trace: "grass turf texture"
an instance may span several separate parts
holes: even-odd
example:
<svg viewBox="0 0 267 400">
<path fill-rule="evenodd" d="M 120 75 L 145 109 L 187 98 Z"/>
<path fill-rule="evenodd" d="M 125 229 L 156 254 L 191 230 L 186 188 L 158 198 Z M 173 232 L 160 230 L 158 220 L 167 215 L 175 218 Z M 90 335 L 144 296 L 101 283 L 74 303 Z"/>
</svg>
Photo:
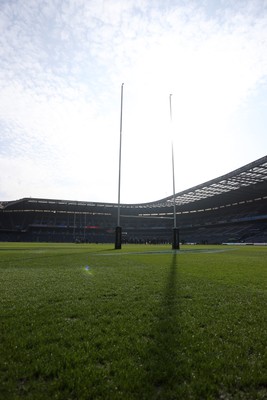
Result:
<svg viewBox="0 0 267 400">
<path fill-rule="evenodd" d="M 20 244 L 1 243 L 0 247 L 1 307 L 0 398 L 7 399 L 228 399 L 267 399 L 266 320 L 266 291 L 267 247 L 261 247 L 185 246 L 175 253 L 169 250 L 170 246 L 125 246 L 120 250 L 114 250 L 111 245 Z"/>
</svg>

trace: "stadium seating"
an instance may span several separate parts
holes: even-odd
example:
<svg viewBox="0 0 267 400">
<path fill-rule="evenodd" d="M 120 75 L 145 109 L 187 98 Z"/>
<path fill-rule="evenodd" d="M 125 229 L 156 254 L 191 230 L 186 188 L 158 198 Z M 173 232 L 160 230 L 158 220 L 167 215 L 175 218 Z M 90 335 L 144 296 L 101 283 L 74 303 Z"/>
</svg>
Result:
<svg viewBox="0 0 267 400">
<path fill-rule="evenodd" d="M 177 227 L 180 231 L 180 240 L 184 243 L 225 243 L 229 242 L 252 243 L 267 243 L 267 156 L 264 157 L 225 175 L 182 192 L 175 194 Z M 0 201 L 0 241 L 31 241 L 54 242 L 94 242 L 101 243 L 114 242 L 118 208 L 117 203 L 103 203 L 31 198 L 25 198 L 15 201 Z M 172 241 L 174 196 L 168 197 L 151 203 L 131 204 L 121 204 L 120 208 L 123 242 L 134 243 L 168 243 Z"/>
</svg>

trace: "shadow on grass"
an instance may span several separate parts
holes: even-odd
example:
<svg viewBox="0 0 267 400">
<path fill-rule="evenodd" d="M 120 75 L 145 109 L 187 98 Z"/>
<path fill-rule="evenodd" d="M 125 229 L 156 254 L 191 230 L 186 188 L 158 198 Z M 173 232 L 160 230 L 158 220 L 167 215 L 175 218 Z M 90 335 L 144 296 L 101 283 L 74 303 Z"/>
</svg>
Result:
<svg viewBox="0 0 267 400">
<path fill-rule="evenodd" d="M 170 398 L 179 377 L 177 377 L 177 363 L 178 357 L 180 329 L 178 318 L 179 308 L 177 291 L 178 287 L 177 270 L 178 266 L 177 259 L 177 253 L 174 251 L 172 258 L 166 286 L 159 312 L 157 316 L 157 322 L 151 332 L 151 344 L 148 350 L 146 365 L 146 383 L 148 391 L 151 393 L 151 398 L 156 399 Z"/>
</svg>

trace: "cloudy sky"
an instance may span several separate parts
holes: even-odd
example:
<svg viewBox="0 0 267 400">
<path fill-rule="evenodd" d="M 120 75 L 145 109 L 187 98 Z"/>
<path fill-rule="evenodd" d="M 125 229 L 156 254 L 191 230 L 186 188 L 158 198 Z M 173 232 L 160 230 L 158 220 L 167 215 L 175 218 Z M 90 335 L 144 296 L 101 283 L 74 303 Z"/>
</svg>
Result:
<svg viewBox="0 0 267 400">
<path fill-rule="evenodd" d="M 266 155 L 267 143 L 267 0 L 0 0 L 0 200 L 15 200 L 26 196 L 87 201 L 118 202 L 118 181 L 121 84 L 124 83 L 122 150 L 121 203 L 131 203 L 153 201 L 172 194 L 171 142 L 174 146 L 176 193 L 224 174 Z M 172 92 L 172 125 L 170 121 L 169 96 Z"/>
</svg>

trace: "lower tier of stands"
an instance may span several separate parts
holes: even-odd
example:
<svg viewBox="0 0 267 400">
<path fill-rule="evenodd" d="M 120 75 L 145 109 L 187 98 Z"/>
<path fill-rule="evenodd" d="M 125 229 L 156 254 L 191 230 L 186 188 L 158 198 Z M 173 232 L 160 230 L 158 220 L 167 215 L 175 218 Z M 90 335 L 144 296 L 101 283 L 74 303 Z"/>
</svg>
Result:
<svg viewBox="0 0 267 400">
<path fill-rule="evenodd" d="M 229 223 L 213 225 L 204 225 L 185 227 L 179 225 L 180 237 L 180 242 L 185 243 L 218 244 L 228 242 L 251 243 L 255 242 L 260 243 L 267 243 L 267 221 L 253 221 L 255 222 Z M 115 229 L 108 227 L 96 227 L 92 228 L 78 227 L 55 227 L 54 226 L 29 226 L 28 229 L 21 230 L 17 229 L 4 229 L 0 230 L 0 241 L 50 242 L 73 242 L 96 243 L 109 243 L 114 242 L 115 234 Z M 122 226 L 122 238 L 124 243 L 170 243 L 172 239 L 172 226 L 169 222 L 167 226 L 157 226 L 154 221 L 153 225 L 139 226 Z"/>
</svg>

